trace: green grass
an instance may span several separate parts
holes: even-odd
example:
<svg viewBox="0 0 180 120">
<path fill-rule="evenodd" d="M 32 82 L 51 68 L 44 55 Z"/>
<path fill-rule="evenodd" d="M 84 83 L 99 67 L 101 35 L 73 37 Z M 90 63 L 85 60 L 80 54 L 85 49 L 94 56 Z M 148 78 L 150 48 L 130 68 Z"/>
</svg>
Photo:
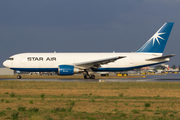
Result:
<svg viewBox="0 0 180 120">
<path fill-rule="evenodd" d="M 28 111 L 31 112 L 37 113 L 39 110 L 39 108 L 34 108 L 36 107 L 32 108 L 29 108 Z"/>
<path fill-rule="evenodd" d="M 95 102 L 95 99 L 92 99 L 91 102 Z"/>
<path fill-rule="evenodd" d="M 33 104 L 33 100 L 30 100 L 29 103 L 32 104 Z"/>
<path fill-rule="evenodd" d="M 73 106 L 75 103 L 74 101 L 71 101 L 70 104 L 71 105 Z"/>
<path fill-rule="evenodd" d="M 42 94 L 40 96 L 43 100 L 45 96 L 45 94 Z"/>
<path fill-rule="evenodd" d="M 135 109 L 134 108 L 131 112 L 135 114 L 141 113 L 140 112 L 140 111 Z"/>
<path fill-rule="evenodd" d="M 6 110 L 13 110 L 9 107 L 7 107 Z"/>
<path fill-rule="evenodd" d="M 20 106 L 17 108 L 19 109 L 17 110 L 22 112 L 26 110 L 26 107 L 22 107 Z"/>
<path fill-rule="evenodd" d="M 47 120 L 53 120 L 51 116 L 49 115 L 44 115 L 44 119 Z"/>
<path fill-rule="evenodd" d="M 68 120 L 72 119 L 77 120 L 81 119 L 92 120 L 131 120 L 160 120 L 158 119 L 172 120 L 170 119 L 176 120 L 180 119 L 179 109 L 180 103 L 180 83 L 139 83 L 134 82 L 132 83 L 99 83 L 91 82 L 87 83 L 65 82 L 44 82 L 26 81 L 22 82 L 18 81 L 1 81 L 0 88 L 0 115 L 1 119 L 14 119 L 51 120 L 61 119 L 64 120 Z"/>
<path fill-rule="evenodd" d="M 20 95 L 18 98 L 17 96 L 17 100 L 21 100 L 21 99 Z"/>
<path fill-rule="evenodd" d="M 61 109 L 59 107 L 57 108 L 53 108 L 55 109 L 51 110 L 51 113 L 55 113 L 60 112 Z"/>
<path fill-rule="evenodd" d="M 15 93 L 12 92 L 10 95 L 10 97 L 15 97 Z"/>
<path fill-rule="evenodd" d="M 5 111 L 3 110 L 4 111 L 0 111 L 0 117 L 3 116 L 5 116 Z"/>
<path fill-rule="evenodd" d="M 92 84 L 87 86 L 88 83 L 81 83 L 79 86 L 79 83 L 73 82 L 71 83 L 61 82 L 62 85 L 61 86 L 59 82 L 54 82 L 49 85 L 45 82 L 37 81 L 27 81 L 22 84 L 21 82 L 15 81 L 11 81 L 12 83 L 7 85 L 8 81 L 2 81 L 3 84 L 0 84 L 0 88 L 11 88 L 18 89 L 16 88 L 26 89 L 30 88 L 39 89 L 43 89 L 54 88 L 58 89 L 67 88 L 77 88 L 81 87 L 81 89 L 95 89 L 97 88 L 97 84 L 101 89 L 109 89 L 118 90 L 125 89 L 123 90 L 134 88 L 138 88 L 153 89 L 151 88 L 158 89 L 162 89 L 160 88 L 167 89 L 180 89 L 179 84 L 174 83 L 176 82 L 169 83 L 163 82 L 165 83 L 159 83 L 157 84 L 152 82 L 147 84 L 148 83 L 142 82 L 137 83 L 135 82 L 114 83 L 108 83 L 108 85 L 107 87 L 107 83 L 90 83 Z M 40 83 L 42 85 L 36 85 Z M 26 84 L 26 86 L 22 85 L 25 84 Z M 4 92 L 7 93 L 8 95 L 8 92 Z"/>
<path fill-rule="evenodd" d="M 9 103 L 10 101 L 9 100 L 5 100 L 5 103 Z"/>
<path fill-rule="evenodd" d="M 118 97 L 123 97 L 125 95 L 122 93 L 118 95 L 120 96 Z"/>
<path fill-rule="evenodd" d="M 144 106 L 146 107 L 150 107 L 152 105 L 149 103 L 145 103 Z"/>
<path fill-rule="evenodd" d="M 19 112 L 13 112 L 11 115 L 11 119 L 13 120 L 17 120 L 18 118 Z"/>
</svg>

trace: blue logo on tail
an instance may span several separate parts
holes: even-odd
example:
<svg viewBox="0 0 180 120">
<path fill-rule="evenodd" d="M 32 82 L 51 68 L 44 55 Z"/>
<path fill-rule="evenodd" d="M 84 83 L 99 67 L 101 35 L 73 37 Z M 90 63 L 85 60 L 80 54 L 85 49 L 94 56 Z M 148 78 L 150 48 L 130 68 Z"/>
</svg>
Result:
<svg viewBox="0 0 180 120">
<path fill-rule="evenodd" d="M 165 47 L 169 37 L 171 31 L 174 24 L 173 22 L 167 22 L 147 41 L 137 52 L 141 52 L 156 53 L 163 53 Z"/>
</svg>

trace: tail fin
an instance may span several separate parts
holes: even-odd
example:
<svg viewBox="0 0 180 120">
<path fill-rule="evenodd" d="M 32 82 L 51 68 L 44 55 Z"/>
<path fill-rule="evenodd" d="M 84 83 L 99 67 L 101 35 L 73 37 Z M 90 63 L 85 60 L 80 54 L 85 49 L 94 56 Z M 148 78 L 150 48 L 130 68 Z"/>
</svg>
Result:
<svg viewBox="0 0 180 120">
<path fill-rule="evenodd" d="M 137 52 L 153 53 L 163 53 L 165 47 L 169 37 L 171 31 L 174 24 L 174 22 L 167 22 L 147 41 Z"/>
</svg>

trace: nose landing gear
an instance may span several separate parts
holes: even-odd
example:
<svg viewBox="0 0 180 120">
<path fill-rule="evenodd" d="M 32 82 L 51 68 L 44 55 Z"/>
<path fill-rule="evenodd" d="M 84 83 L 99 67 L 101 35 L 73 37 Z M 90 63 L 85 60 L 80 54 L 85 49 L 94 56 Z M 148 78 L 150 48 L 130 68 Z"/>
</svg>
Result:
<svg viewBox="0 0 180 120">
<path fill-rule="evenodd" d="M 21 79 L 21 75 L 17 75 L 17 79 Z"/>
</svg>

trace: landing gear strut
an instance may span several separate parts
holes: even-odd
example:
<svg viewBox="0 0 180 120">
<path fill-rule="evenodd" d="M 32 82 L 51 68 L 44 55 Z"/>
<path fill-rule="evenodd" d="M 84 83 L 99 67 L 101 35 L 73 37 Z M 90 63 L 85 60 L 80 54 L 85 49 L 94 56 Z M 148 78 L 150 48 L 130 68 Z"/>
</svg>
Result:
<svg viewBox="0 0 180 120">
<path fill-rule="evenodd" d="M 87 71 L 85 69 L 86 74 L 84 75 L 84 79 L 95 79 L 95 75 L 91 74 L 93 75 L 89 75 Z"/>
</svg>

